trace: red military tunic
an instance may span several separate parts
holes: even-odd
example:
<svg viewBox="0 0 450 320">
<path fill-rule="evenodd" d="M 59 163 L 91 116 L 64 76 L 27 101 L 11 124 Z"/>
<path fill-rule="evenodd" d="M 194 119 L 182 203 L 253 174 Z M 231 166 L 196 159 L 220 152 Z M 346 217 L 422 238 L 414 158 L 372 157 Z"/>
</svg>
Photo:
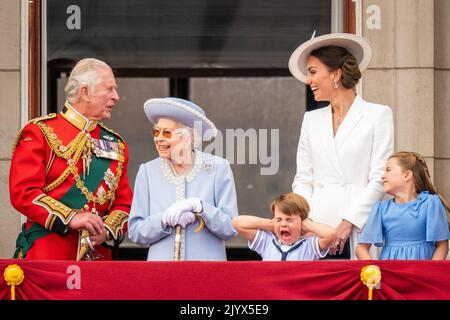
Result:
<svg viewBox="0 0 450 320">
<path fill-rule="evenodd" d="M 10 199 L 14 208 L 27 217 L 25 228 L 29 234 L 22 232 L 19 236 L 17 243 L 25 244 L 29 248 L 25 255 L 24 246 L 18 245 L 18 257 L 24 256 L 28 259 L 76 260 L 80 247 L 80 231 L 68 229 L 68 224 L 78 209 L 88 209 L 98 213 L 102 217 L 111 240 L 118 242 L 122 241 L 127 228 L 127 222 L 132 198 L 132 194 L 127 175 L 128 149 L 121 137 L 103 125 L 85 118 L 66 102 L 64 110 L 59 115 L 53 114 L 30 121 L 23 129 L 17 141 L 10 168 Z M 96 251 L 105 259 L 111 259 L 111 250 L 104 245 L 94 247 Z M 34 228 L 39 231 L 33 233 Z"/>
</svg>

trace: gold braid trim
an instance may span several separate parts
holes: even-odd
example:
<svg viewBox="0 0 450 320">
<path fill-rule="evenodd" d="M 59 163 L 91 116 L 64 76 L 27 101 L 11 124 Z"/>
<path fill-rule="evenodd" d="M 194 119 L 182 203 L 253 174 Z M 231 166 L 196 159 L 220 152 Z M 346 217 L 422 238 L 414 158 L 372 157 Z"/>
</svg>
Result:
<svg viewBox="0 0 450 320">
<path fill-rule="evenodd" d="M 50 214 L 45 224 L 45 226 L 48 230 L 52 230 L 54 222 L 55 222 L 57 216 L 53 214 Z"/>
<path fill-rule="evenodd" d="M 17 146 L 22 135 L 23 129 L 20 129 L 16 135 L 15 139 L 13 141 L 11 148 L 11 154 L 13 155 Z"/>
<path fill-rule="evenodd" d="M 58 178 L 51 183 L 44 187 L 43 190 L 44 192 L 48 192 L 54 189 L 60 185 L 63 181 L 65 181 L 70 174 L 73 170 L 72 166 L 69 165 Z M 75 159 L 69 159 L 68 162 L 76 164 L 81 156 L 83 152 L 83 148 L 81 146 L 80 149 L 75 153 L 74 158 Z M 75 164 L 74 166 L 75 168 L 75 172 L 78 173 L 78 169 Z"/>
<path fill-rule="evenodd" d="M 57 136 L 54 132 L 52 128 L 43 123 L 39 123 L 37 124 L 43 133 L 46 140 L 52 151 L 55 155 L 68 161 L 73 160 L 76 164 L 80 158 L 83 152 L 84 147 L 87 141 L 88 141 L 88 137 L 82 131 L 77 135 L 74 140 L 71 141 L 67 147 L 63 145 L 61 140 Z M 60 185 L 68 177 L 71 172 L 70 166 L 68 166 L 58 178 L 54 181 L 43 188 L 43 192 L 48 192 L 54 189 Z M 73 158 L 70 157 L 73 155 Z"/>
<path fill-rule="evenodd" d="M 128 221 L 129 215 L 126 213 L 120 210 L 115 210 L 108 214 L 107 216 L 103 217 L 105 227 L 109 230 L 110 233 L 116 241 L 118 241 L 122 240 L 123 236 L 123 230 L 124 224 Z"/>
<path fill-rule="evenodd" d="M 55 113 L 50 113 L 50 114 L 39 117 L 32 119 L 27 123 L 31 123 L 36 124 L 38 123 L 45 120 L 56 118 L 57 114 Z"/>
<path fill-rule="evenodd" d="M 123 166 L 125 159 L 124 152 L 125 146 L 122 141 L 118 141 L 119 151 L 118 164 L 115 176 L 108 191 L 102 194 L 98 197 L 88 190 L 78 172 L 78 168 L 76 165 L 80 158 L 86 146 L 91 144 L 90 136 L 82 131 L 75 138 L 68 146 L 64 146 L 61 141 L 54 132 L 52 128 L 43 123 L 38 123 L 52 151 L 59 157 L 67 160 L 68 167 L 64 171 L 56 180 L 43 188 L 44 193 L 54 189 L 58 186 L 71 174 L 72 174 L 76 182 L 76 186 L 85 196 L 89 203 L 90 201 L 102 205 L 108 201 L 113 201 L 115 192 L 118 186 L 123 170 Z"/>
<path fill-rule="evenodd" d="M 50 127 L 44 123 L 39 123 L 37 124 L 43 133 L 45 138 L 53 152 L 59 157 L 67 160 L 71 158 L 71 157 L 80 147 L 81 145 L 83 148 L 88 138 L 86 134 L 81 130 L 75 138 L 67 147 L 62 144 L 62 142 L 54 132 L 53 128 Z"/>
<path fill-rule="evenodd" d="M 45 194 L 41 194 L 31 202 L 35 204 L 45 208 L 50 215 L 47 219 L 45 227 L 50 230 L 55 220 L 54 216 L 58 216 L 66 226 L 70 220 L 76 213 L 75 211 L 60 202 Z"/>
<path fill-rule="evenodd" d="M 42 121 L 55 118 L 56 117 L 56 113 L 52 113 L 45 116 L 40 117 L 29 120 L 27 124 L 31 123 L 36 124 Z M 23 128 L 19 130 L 12 144 L 12 154 L 14 154 L 14 152 L 17 146 L 22 135 L 23 129 Z"/>
<path fill-rule="evenodd" d="M 54 152 L 52 151 L 51 151 L 49 159 L 49 161 L 46 166 L 45 170 L 45 174 L 47 175 L 51 168 L 53 164 L 55 157 L 56 157 Z"/>
</svg>

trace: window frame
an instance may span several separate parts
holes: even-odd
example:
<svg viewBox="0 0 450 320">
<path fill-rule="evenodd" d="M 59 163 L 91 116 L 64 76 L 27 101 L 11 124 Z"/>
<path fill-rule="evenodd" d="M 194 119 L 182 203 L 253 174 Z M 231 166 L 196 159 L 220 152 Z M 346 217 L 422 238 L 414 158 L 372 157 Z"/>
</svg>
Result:
<svg viewBox="0 0 450 320">
<path fill-rule="evenodd" d="M 28 5 L 28 10 L 26 19 L 28 26 L 28 39 L 27 43 L 28 47 L 27 75 L 26 79 L 28 91 L 27 107 L 28 111 L 28 120 L 47 113 L 47 105 L 52 105 L 56 101 L 48 101 L 48 97 L 53 100 L 55 84 L 51 82 L 48 86 L 48 79 L 53 79 L 55 75 L 61 72 L 70 72 L 70 66 L 66 65 L 53 66 L 51 74 L 47 74 L 46 55 L 46 48 L 45 21 L 47 0 L 36 0 L 32 1 L 23 1 L 22 5 Z M 185 69 L 148 69 L 144 70 L 122 68 L 116 71 L 116 77 L 162 77 L 175 78 L 229 76 L 250 77 L 290 76 L 289 72 L 287 68 L 279 69 L 212 69 L 205 70 Z M 337 9 L 338 15 L 342 10 L 343 16 L 343 32 L 356 33 L 356 8 L 355 0 L 338 0 L 332 4 L 336 4 L 343 7 Z"/>
</svg>

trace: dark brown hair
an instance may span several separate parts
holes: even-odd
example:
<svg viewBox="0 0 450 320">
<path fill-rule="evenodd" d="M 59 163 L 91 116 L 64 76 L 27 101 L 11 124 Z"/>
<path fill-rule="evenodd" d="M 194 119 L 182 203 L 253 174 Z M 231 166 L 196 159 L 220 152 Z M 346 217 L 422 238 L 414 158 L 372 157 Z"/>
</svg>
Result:
<svg viewBox="0 0 450 320">
<path fill-rule="evenodd" d="M 329 72 L 341 69 L 342 71 L 341 83 L 345 88 L 350 89 L 354 87 L 358 82 L 361 77 L 361 73 L 357 61 L 353 55 L 348 52 L 345 48 L 337 46 L 325 46 L 312 51 L 310 55 L 315 57 L 319 59 L 327 68 Z"/>
<path fill-rule="evenodd" d="M 306 200 L 301 196 L 295 193 L 291 192 L 279 196 L 272 202 L 271 206 L 272 214 L 274 214 L 276 207 L 282 212 L 287 215 L 299 215 L 302 220 L 308 218 L 310 208 Z"/>
<path fill-rule="evenodd" d="M 390 156 L 389 159 L 396 158 L 399 166 L 403 168 L 403 170 L 411 170 L 413 174 L 414 181 L 417 194 L 423 191 L 429 191 L 430 194 L 437 194 L 446 209 L 448 222 L 450 227 L 450 209 L 448 205 L 444 199 L 437 191 L 433 185 L 431 181 L 429 171 L 426 163 L 424 158 L 419 154 L 415 152 L 401 151 Z"/>
</svg>

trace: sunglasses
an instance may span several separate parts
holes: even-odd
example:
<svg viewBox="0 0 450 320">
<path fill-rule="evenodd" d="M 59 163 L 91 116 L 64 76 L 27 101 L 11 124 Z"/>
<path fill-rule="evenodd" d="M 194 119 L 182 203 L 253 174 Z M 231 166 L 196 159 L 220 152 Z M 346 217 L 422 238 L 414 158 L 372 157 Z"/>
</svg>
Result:
<svg viewBox="0 0 450 320">
<path fill-rule="evenodd" d="M 156 129 L 156 128 L 152 130 L 152 134 L 155 138 L 160 136 L 161 133 L 163 137 L 167 139 L 171 139 L 172 137 L 173 132 L 171 131 L 166 130 L 162 129 Z"/>
</svg>

